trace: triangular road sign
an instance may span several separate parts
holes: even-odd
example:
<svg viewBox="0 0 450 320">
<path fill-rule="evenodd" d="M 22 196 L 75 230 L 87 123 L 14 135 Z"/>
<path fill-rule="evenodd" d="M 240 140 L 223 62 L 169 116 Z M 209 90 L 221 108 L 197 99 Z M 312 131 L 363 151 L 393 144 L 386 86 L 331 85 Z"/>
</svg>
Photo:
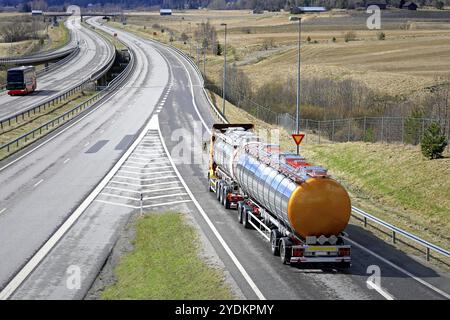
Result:
<svg viewBox="0 0 450 320">
<path fill-rule="evenodd" d="M 306 134 L 292 134 L 292 136 L 296 144 L 296 145 L 300 145 L 305 135 Z"/>
</svg>

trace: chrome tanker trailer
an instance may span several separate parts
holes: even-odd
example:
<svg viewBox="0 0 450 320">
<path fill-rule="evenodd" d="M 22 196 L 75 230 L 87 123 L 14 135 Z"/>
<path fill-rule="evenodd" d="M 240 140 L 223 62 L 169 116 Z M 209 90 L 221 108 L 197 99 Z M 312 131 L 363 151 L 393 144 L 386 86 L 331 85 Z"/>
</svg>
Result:
<svg viewBox="0 0 450 320">
<path fill-rule="evenodd" d="M 349 196 L 345 189 L 328 175 L 325 168 L 309 164 L 303 157 L 295 154 L 281 152 L 279 146 L 262 142 L 253 132 L 253 124 L 214 124 L 212 132 L 210 151 L 210 160 L 208 176 L 209 182 L 209 190 L 216 193 L 216 199 L 228 209 L 236 209 L 238 221 L 246 228 L 254 228 L 270 242 L 272 254 L 280 256 L 284 264 L 310 264 L 341 268 L 349 267 L 351 262 L 350 253 L 350 246 L 344 243 L 343 232 L 350 218 L 351 204 Z"/>
</svg>

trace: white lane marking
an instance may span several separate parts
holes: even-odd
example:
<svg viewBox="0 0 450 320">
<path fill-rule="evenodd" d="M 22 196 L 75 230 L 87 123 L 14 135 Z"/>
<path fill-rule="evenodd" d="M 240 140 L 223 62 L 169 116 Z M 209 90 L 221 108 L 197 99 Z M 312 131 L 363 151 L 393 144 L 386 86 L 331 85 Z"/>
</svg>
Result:
<svg viewBox="0 0 450 320">
<path fill-rule="evenodd" d="M 99 133 L 102 134 L 106 131 L 103 129 L 102 130 L 101 129 Z"/>
<path fill-rule="evenodd" d="M 141 167 L 129 166 L 125 165 L 121 167 L 124 168 L 132 169 L 145 170 L 149 170 L 153 171 L 161 169 L 172 168 L 171 166 L 158 166 L 146 168 L 147 167 Z"/>
<path fill-rule="evenodd" d="M 179 182 L 177 180 L 168 182 L 157 183 L 147 184 L 135 184 L 127 182 L 123 182 L 111 180 L 110 183 L 133 186 L 142 187 L 160 186 L 161 185 L 175 184 Z M 142 192 L 144 193 L 147 191 L 143 189 Z M 151 192 L 151 188 L 146 190 L 150 190 Z"/>
<path fill-rule="evenodd" d="M 125 192 L 141 194 L 141 192 L 139 191 L 134 190 L 130 189 L 128 189 L 120 188 L 107 186 L 103 189 L 107 189 L 121 191 Z"/>
<path fill-rule="evenodd" d="M 138 181 L 151 181 L 165 179 L 171 178 L 175 178 L 177 177 L 176 175 L 174 176 L 156 177 L 154 178 L 134 178 L 130 177 L 120 176 L 117 175 L 116 178 L 120 178 L 133 180 Z"/>
<path fill-rule="evenodd" d="M 129 157 L 138 160 L 142 160 L 147 161 L 158 160 L 165 159 L 168 157 L 162 156 L 146 156 L 144 157 L 136 155 L 132 155 Z"/>
<path fill-rule="evenodd" d="M 127 171 L 121 169 L 120 171 L 121 175 L 123 173 L 129 174 L 133 174 L 147 176 L 162 174 L 169 173 L 173 173 L 173 171 L 165 171 L 159 172 L 143 173 L 139 173 L 135 172 Z"/>
<path fill-rule="evenodd" d="M 162 206 L 166 206 L 170 205 L 183 203 L 192 202 L 192 200 L 179 200 L 181 201 L 176 201 L 161 203 L 149 205 L 145 205 L 141 207 L 143 208 L 149 208 Z"/>
<path fill-rule="evenodd" d="M 373 281 L 369 280 L 366 281 L 366 282 L 368 286 L 369 286 L 375 290 L 387 300 L 394 300 L 393 296 L 392 296 L 379 286 L 376 285 Z"/>
<path fill-rule="evenodd" d="M 98 202 L 107 204 L 115 206 L 120 206 L 134 209 L 138 209 L 140 207 L 125 204 L 121 203 L 118 203 L 110 201 L 98 200 L 98 199 L 94 201 L 97 202 Z"/>
<path fill-rule="evenodd" d="M 143 160 L 137 159 L 133 159 L 131 160 L 127 160 L 127 162 L 144 165 L 149 165 L 156 164 L 158 165 L 167 164 L 167 159 L 162 160 L 154 161 L 151 159 Z"/>
<path fill-rule="evenodd" d="M 177 193 L 175 194 L 171 194 L 158 196 L 146 197 L 142 199 L 145 200 L 150 200 L 157 199 L 166 198 L 174 196 L 178 196 L 189 195 L 186 193 Z"/>
<path fill-rule="evenodd" d="M 148 162 L 143 162 L 145 163 L 141 162 L 138 162 L 129 160 L 128 159 L 126 163 L 129 164 L 134 164 L 141 165 L 145 166 L 149 164 Z"/>
<path fill-rule="evenodd" d="M 106 196 L 116 198 L 131 200 L 136 201 L 140 201 L 140 198 L 137 198 L 124 196 L 113 194 L 103 192 L 99 194 L 101 195 L 99 196 Z"/>
<path fill-rule="evenodd" d="M 64 160 L 63 164 L 65 164 L 69 162 L 70 160 L 70 158 L 66 158 L 68 159 Z"/>
<path fill-rule="evenodd" d="M 439 294 L 448 299 L 450 299 L 450 294 L 447 293 L 437 288 L 431 284 L 414 275 L 406 270 L 400 267 L 388 260 L 382 257 L 376 253 L 371 250 L 366 248 L 358 243 L 352 240 L 347 237 L 345 237 L 346 240 L 351 243 L 355 246 L 368 253 L 379 259 L 402 273 L 408 276 L 425 286 Z"/>
<path fill-rule="evenodd" d="M 44 180 L 45 179 L 42 179 L 40 180 L 32 186 L 34 187 L 32 188 L 35 188 L 41 184 Z"/>
<path fill-rule="evenodd" d="M 260 300 L 265 300 L 265 297 L 250 276 L 242 265 L 237 258 L 231 249 L 222 237 L 217 229 L 199 203 L 179 172 L 165 144 L 159 124 L 158 116 L 154 116 L 156 119 L 154 123 L 156 125 L 160 138 L 161 143 L 165 150 L 169 160 L 172 165 L 175 172 L 183 186 L 195 205 L 198 210 L 218 240 L 242 275 L 256 295 Z"/>
<path fill-rule="evenodd" d="M 153 157 L 153 154 L 152 153 L 148 153 L 144 152 L 145 153 L 139 152 L 137 152 L 133 153 L 133 157 L 135 155 L 143 157 L 151 156 L 151 159 L 155 159 L 157 158 Z M 158 156 L 157 159 L 161 159 L 165 158 L 165 156 L 160 154 L 156 155 Z"/>
<path fill-rule="evenodd" d="M 5 300 L 9 298 L 51 250 L 71 227 L 100 193 L 120 168 L 145 135 L 148 129 L 144 129 L 135 141 L 103 179 L 82 203 L 50 238 L 14 277 L 3 289 L 0 293 L 0 300 Z"/>
<path fill-rule="evenodd" d="M 84 146 L 85 147 L 87 147 L 90 143 L 91 142 L 87 142 Z"/>
<path fill-rule="evenodd" d="M 182 189 L 185 187 L 179 186 L 177 187 L 164 188 L 158 189 L 152 189 L 142 190 L 142 193 L 149 193 L 165 191 L 174 190 Z"/>
<path fill-rule="evenodd" d="M 195 109 L 197 114 L 205 129 L 209 134 L 211 134 L 211 130 L 207 125 L 200 113 L 197 105 L 195 100 L 194 93 L 194 87 L 190 73 L 185 65 L 178 56 L 177 52 L 171 51 L 174 57 L 178 60 L 185 70 L 188 76 L 189 81 L 190 85 L 190 89 L 192 98 L 192 103 Z M 167 60 L 165 61 L 170 65 Z"/>
<path fill-rule="evenodd" d="M 6 210 L 8 208 L 4 208 L 0 210 L 0 214 L 3 214 Z"/>
<path fill-rule="evenodd" d="M 163 150 L 158 148 L 154 148 L 151 145 L 147 146 L 140 146 L 139 149 L 136 150 L 145 150 L 157 152 L 163 152 Z"/>
<path fill-rule="evenodd" d="M 159 144 L 159 140 L 154 138 L 152 138 L 148 136 L 146 137 L 148 138 L 143 139 L 142 142 L 151 142 Z"/>
<path fill-rule="evenodd" d="M 159 144 L 158 145 L 153 143 L 147 142 L 143 142 L 140 147 L 138 148 L 147 149 L 151 151 L 159 152 L 163 151 Z"/>
<path fill-rule="evenodd" d="M 160 162 L 162 161 L 154 162 L 149 162 L 151 161 L 143 162 L 138 162 L 134 160 L 127 160 L 127 164 L 129 163 L 141 165 L 148 166 L 146 165 L 157 164 L 167 164 L 167 161 L 166 161 Z"/>
</svg>

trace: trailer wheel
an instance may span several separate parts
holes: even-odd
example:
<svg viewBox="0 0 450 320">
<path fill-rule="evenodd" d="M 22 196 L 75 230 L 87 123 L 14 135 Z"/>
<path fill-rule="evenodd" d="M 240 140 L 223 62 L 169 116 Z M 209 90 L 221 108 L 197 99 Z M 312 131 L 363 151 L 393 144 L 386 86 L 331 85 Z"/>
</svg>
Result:
<svg viewBox="0 0 450 320">
<path fill-rule="evenodd" d="M 222 184 L 220 180 L 217 184 L 216 191 L 216 199 L 220 202 L 221 200 L 220 199 L 221 191 L 222 187 L 221 189 Z"/>
<path fill-rule="evenodd" d="M 288 264 L 290 263 L 291 253 L 290 249 L 291 245 L 289 239 L 285 237 L 284 237 L 280 239 L 279 244 L 280 257 L 283 264 Z"/>
<path fill-rule="evenodd" d="M 230 209 L 230 201 L 229 201 L 227 196 L 229 192 L 229 187 L 225 187 L 223 191 L 223 204 L 226 209 Z"/>
<path fill-rule="evenodd" d="M 249 222 L 248 209 L 247 211 L 244 207 L 243 214 L 243 223 L 242 221 L 244 228 L 249 229 L 253 228 L 252 227 L 250 223 Z"/>
<path fill-rule="evenodd" d="M 281 235 L 279 231 L 275 229 L 272 229 L 271 232 L 270 239 L 271 247 L 271 251 L 274 256 L 279 256 L 280 254 L 279 240 Z"/>
<path fill-rule="evenodd" d="M 241 203 L 239 203 L 237 213 L 238 217 L 238 221 L 241 225 L 243 222 L 243 207 Z"/>
</svg>

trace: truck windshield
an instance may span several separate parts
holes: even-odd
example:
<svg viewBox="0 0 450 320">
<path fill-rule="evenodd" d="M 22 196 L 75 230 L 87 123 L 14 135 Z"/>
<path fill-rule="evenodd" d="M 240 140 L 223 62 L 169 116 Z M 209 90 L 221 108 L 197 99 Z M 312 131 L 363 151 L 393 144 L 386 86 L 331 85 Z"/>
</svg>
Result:
<svg viewBox="0 0 450 320">
<path fill-rule="evenodd" d="M 10 83 L 23 83 L 24 81 L 24 77 L 23 72 L 19 71 L 9 71 L 7 75 L 7 82 Z"/>
<path fill-rule="evenodd" d="M 24 77 L 24 76 L 23 72 L 19 71 L 8 71 L 7 76 L 7 90 L 22 90 L 25 88 Z"/>
</svg>

